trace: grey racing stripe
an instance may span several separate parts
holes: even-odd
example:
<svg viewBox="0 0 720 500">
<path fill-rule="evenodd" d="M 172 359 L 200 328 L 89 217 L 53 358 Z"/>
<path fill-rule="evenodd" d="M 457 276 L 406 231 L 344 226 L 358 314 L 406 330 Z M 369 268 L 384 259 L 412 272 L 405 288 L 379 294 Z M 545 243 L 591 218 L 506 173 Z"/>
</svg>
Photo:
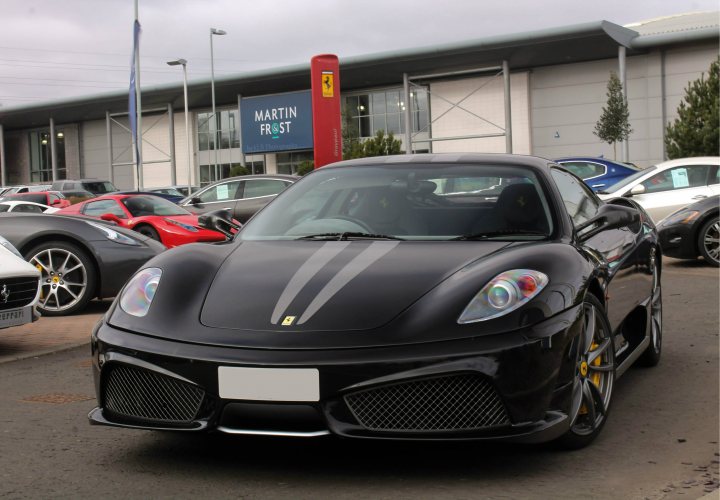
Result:
<svg viewBox="0 0 720 500">
<path fill-rule="evenodd" d="M 399 242 L 384 242 L 374 242 L 358 255 L 333 277 L 318 294 L 305 311 L 297 322 L 298 325 L 302 324 L 308 320 L 329 300 L 355 277 L 397 246 Z"/>
<path fill-rule="evenodd" d="M 306 284 L 333 258 L 348 246 L 351 242 L 348 241 L 344 242 L 330 242 L 326 243 L 311 256 L 296 272 L 286 286 L 277 303 L 272 314 L 271 319 L 271 324 L 277 324 L 282 314 Z"/>
</svg>

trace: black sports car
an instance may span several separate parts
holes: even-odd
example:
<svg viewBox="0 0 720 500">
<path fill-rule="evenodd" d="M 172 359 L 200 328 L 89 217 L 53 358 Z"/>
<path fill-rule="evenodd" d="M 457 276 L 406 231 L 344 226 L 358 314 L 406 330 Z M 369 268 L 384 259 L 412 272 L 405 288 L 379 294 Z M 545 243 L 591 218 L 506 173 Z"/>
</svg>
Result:
<svg viewBox="0 0 720 500">
<path fill-rule="evenodd" d="M 101 221 L 55 215 L 33 214 L 11 214 L 0 214 L 0 234 L 12 243 L 28 261 L 41 271 L 41 297 L 37 307 L 44 316 L 66 315 L 81 311 L 92 298 L 114 297 L 138 268 L 151 258 L 165 250 L 163 245 L 136 232 L 113 226 Z"/>
<path fill-rule="evenodd" d="M 92 423 L 150 429 L 303 436 L 336 435 L 361 438 L 422 439 L 504 439 L 532 442 L 560 439 L 568 447 L 584 446 L 596 436 L 605 423 L 615 381 L 636 359 L 652 366 L 659 361 L 661 346 L 661 264 L 657 233 L 650 218 L 629 199 L 619 205 L 602 203 L 582 181 L 548 160 L 528 156 L 467 154 L 392 156 L 343 162 L 316 170 L 288 188 L 258 214 L 228 244 L 188 245 L 158 255 L 131 279 L 91 336 L 98 407 L 88 415 Z M 220 216 L 207 220 L 216 227 Z"/>
<path fill-rule="evenodd" d="M 715 195 L 699 201 L 673 213 L 658 223 L 658 228 L 663 254 L 672 257 L 682 259 L 695 259 L 701 255 L 709 265 L 720 266 L 720 195 Z"/>
</svg>

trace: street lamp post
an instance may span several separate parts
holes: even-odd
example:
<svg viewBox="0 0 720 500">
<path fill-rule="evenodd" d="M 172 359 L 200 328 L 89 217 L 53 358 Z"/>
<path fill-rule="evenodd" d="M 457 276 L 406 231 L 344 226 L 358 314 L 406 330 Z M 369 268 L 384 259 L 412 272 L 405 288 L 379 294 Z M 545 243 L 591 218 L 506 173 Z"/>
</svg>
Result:
<svg viewBox="0 0 720 500">
<path fill-rule="evenodd" d="M 183 69 L 184 108 L 186 136 L 187 162 L 188 173 L 187 178 L 188 192 L 188 196 L 190 196 L 192 192 L 192 185 L 191 176 L 192 162 L 190 138 L 188 102 L 187 70 L 187 61 L 181 58 L 176 60 L 167 62 L 168 65 L 173 66 L 181 65 Z"/>
<path fill-rule="evenodd" d="M 218 153 L 217 151 L 218 147 L 217 143 L 219 138 L 218 131 L 218 122 L 216 116 L 215 96 L 214 73 L 213 37 L 213 35 L 223 36 L 227 33 L 223 30 L 214 28 L 210 28 L 210 48 L 211 56 L 210 60 L 211 66 L 211 85 L 212 107 L 212 118 L 215 129 L 213 144 L 214 154 L 214 172 L 217 176 L 218 158 Z"/>
</svg>

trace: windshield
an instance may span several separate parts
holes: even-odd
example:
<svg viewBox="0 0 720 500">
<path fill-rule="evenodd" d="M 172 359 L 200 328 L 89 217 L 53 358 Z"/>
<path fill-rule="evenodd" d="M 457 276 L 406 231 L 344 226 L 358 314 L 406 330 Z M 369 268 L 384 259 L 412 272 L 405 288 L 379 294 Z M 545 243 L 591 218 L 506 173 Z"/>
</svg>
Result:
<svg viewBox="0 0 720 500">
<path fill-rule="evenodd" d="M 122 202 L 133 217 L 152 216 L 166 216 L 191 215 L 191 213 L 175 204 L 165 199 L 151 195 L 139 195 L 132 196 L 122 199 Z"/>
<path fill-rule="evenodd" d="M 643 176 L 648 173 L 653 171 L 657 169 L 656 165 L 648 168 L 641 170 L 635 173 L 604 189 L 604 192 L 609 193 L 613 193 L 624 188 L 635 180 Z"/>
<path fill-rule="evenodd" d="M 513 166 L 446 164 L 395 164 L 319 169 L 282 193 L 243 228 L 238 237 L 243 240 L 286 239 L 401 239 L 405 240 L 496 239 L 523 240 L 544 238 L 552 231 L 552 220 L 544 192 L 531 169 Z"/>
<path fill-rule="evenodd" d="M 114 192 L 119 190 L 110 182 L 105 182 L 100 181 L 96 182 L 82 182 L 82 188 L 92 193 L 98 194 L 102 194 Z"/>
</svg>

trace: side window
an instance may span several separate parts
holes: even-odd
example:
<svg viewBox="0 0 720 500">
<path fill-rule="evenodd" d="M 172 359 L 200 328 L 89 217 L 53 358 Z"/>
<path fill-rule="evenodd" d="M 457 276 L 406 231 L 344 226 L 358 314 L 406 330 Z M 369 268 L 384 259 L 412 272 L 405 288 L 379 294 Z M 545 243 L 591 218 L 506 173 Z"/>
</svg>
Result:
<svg viewBox="0 0 720 500">
<path fill-rule="evenodd" d="M 47 197 L 47 201 L 49 205 L 52 205 L 54 202 L 59 201 L 60 201 L 60 199 L 57 195 L 50 193 L 48 193 Z"/>
<path fill-rule="evenodd" d="M 716 166 L 714 166 L 710 168 L 713 168 L 712 172 L 710 176 L 709 184 L 712 185 L 720 184 L 720 167 Z"/>
<path fill-rule="evenodd" d="M 108 214 L 109 213 L 115 215 L 120 218 L 128 218 L 125 213 L 115 200 L 100 200 L 98 201 L 90 202 L 85 205 L 82 211 L 84 215 L 99 217 L 104 214 Z"/>
<path fill-rule="evenodd" d="M 560 192 L 567 211 L 576 226 L 590 219 L 596 215 L 599 209 L 600 203 L 583 183 L 571 175 L 558 169 L 552 168 L 551 173 Z"/>
<path fill-rule="evenodd" d="M 197 195 L 200 199 L 202 203 L 206 203 L 230 200 L 234 200 L 238 198 L 238 191 L 244 181 L 232 181 L 230 182 L 222 183 L 209 188 L 205 191 Z"/>
<path fill-rule="evenodd" d="M 647 193 L 651 193 L 688 188 L 706 186 L 707 182 L 710 165 L 696 165 L 694 166 L 682 166 L 669 169 L 654 175 L 642 183 Z"/>
<path fill-rule="evenodd" d="M 243 198 L 250 198 L 274 195 L 277 194 L 286 188 L 288 184 L 280 180 L 268 179 L 258 179 L 254 180 L 247 180 L 245 186 L 243 194 Z"/>
<path fill-rule="evenodd" d="M 31 213 L 43 213 L 43 212 L 42 208 L 36 205 L 22 204 L 15 206 L 14 212 Z"/>
<path fill-rule="evenodd" d="M 562 166 L 566 169 L 584 180 L 590 178 L 602 175 L 606 172 L 606 168 L 600 164 L 589 162 L 581 162 L 563 162 Z"/>
</svg>

